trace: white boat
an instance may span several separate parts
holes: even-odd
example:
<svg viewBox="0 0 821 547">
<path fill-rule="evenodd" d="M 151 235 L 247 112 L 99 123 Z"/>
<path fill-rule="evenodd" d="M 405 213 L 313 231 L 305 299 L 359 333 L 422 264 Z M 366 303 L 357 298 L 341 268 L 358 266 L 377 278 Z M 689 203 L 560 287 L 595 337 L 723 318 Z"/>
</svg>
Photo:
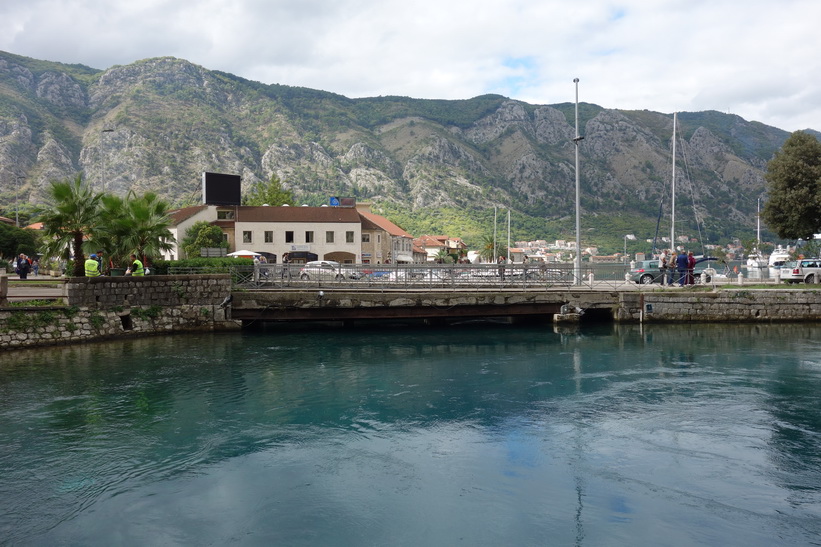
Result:
<svg viewBox="0 0 821 547">
<path fill-rule="evenodd" d="M 760 229 L 760 207 L 761 199 L 759 197 L 757 207 L 757 240 L 756 247 L 748 254 L 747 263 L 747 267 L 750 273 L 760 277 L 760 271 L 768 265 L 768 260 L 760 251 L 761 240 Z"/>
<path fill-rule="evenodd" d="M 789 247 L 785 248 L 780 245 L 770 254 L 768 264 L 770 277 L 776 277 L 779 275 L 779 271 L 784 264 L 791 259 L 790 251 Z"/>
</svg>

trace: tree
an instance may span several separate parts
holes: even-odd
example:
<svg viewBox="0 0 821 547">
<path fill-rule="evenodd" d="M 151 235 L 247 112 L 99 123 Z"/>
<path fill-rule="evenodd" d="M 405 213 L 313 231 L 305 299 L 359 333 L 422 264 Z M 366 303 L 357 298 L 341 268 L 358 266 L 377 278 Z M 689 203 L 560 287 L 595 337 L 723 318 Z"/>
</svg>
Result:
<svg viewBox="0 0 821 547">
<path fill-rule="evenodd" d="M 197 221 L 188 229 L 181 243 L 181 247 L 187 258 L 200 256 L 200 249 L 204 247 L 216 247 L 227 248 L 228 244 L 224 241 L 222 232 L 220 228 L 211 224 L 206 221 Z"/>
<path fill-rule="evenodd" d="M 284 189 L 280 180 L 275 173 L 271 177 L 267 183 L 260 182 L 254 188 L 253 192 L 243 200 L 243 205 L 260 206 L 264 205 L 275 206 L 289 205 L 292 206 L 295 204 L 292 192 Z"/>
<path fill-rule="evenodd" d="M 72 181 L 54 181 L 48 189 L 48 198 L 51 209 L 44 213 L 41 219 L 44 226 L 44 233 L 48 241 L 46 248 L 48 256 L 67 256 L 73 251 L 73 268 L 72 275 L 79 277 L 84 275 L 84 262 L 83 243 L 86 236 L 91 234 L 99 219 L 99 206 L 101 194 L 93 192 L 89 185 L 84 182 L 80 174 Z"/>
<path fill-rule="evenodd" d="M 482 246 L 479 252 L 480 258 L 486 262 L 491 263 L 496 262 L 498 256 L 507 256 L 507 246 L 498 241 L 494 242 L 493 236 L 484 235 L 482 239 Z"/>
<path fill-rule="evenodd" d="M 787 239 L 812 239 L 814 233 L 821 232 L 821 144 L 814 136 L 802 131 L 797 131 L 790 136 L 768 165 L 765 178 L 769 184 L 769 197 L 762 212 L 762 217 L 769 227 L 774 230 L 779 237 Z"/>
<path fill-rule="evenodd" d="M 163 251 L 172 249 L 173 236 L 168 228 L 171 222 L 168 212 L 170 205 L 151 192 L 138 196 L 131 191 L 123 198 L 112 195 L 103 195 L 99 224 L 94 233 L 93 239 L 95 247 L 108 251 L 115 267 L 126 265 L 130 254 L 137 254 L 145 263 L 147 258 L 155 258 Z"/>
<path fill-rule="evenodd" d="M 4 223 L 0 223 L 0 257 L 11 258 L 15 257 L 22 253 L 29 255 L 35 255 L 38 246 L 37 235 L 34 231 L 13 226 Z"/>
</svg>

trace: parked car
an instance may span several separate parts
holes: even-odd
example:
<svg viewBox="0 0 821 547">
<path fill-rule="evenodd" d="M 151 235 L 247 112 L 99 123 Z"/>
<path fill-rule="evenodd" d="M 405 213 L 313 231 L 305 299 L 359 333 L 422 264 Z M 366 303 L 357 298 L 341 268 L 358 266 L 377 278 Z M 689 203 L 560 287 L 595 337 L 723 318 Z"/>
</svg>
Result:
<svg viewBox="0 0 821 547">
<path fill-rule="evenodd" d="M 805 258 L 795 261 L 787 262 L 780 268 L 780 276 L 781 280 L 791 283 L 795 283 L 804 282 L 809 284 L 821 282 L 821 258 Z"/>
<path fill-rule="evenodd" d="M 339 263 L 334 261 L 320 260 L 307 262 L 301 269 L 298 277 L 302 280 L 335 280 L 340 281 L 346 279 L 341 270 Z"/>
<path fill-rule="evenodd" d="M 662 279 L 662 272 L 659 267 L 659 260 L 655 259 L 637 262 L 634 269 L 629 272 L 630 280 L 639 284 L 646 284 L 661 283 Z M 710 282 L 715 273 L 714 264 L 718 259 L 714 257 L 702 257 L 697 259 L 693 274 L 695 278 L 695 282 L 699 283 L 702 272 L 706 273 L 706 281 Z M 674 283 L 678 284 L 679 274 L 676 269 L 673 274 Z M 665 272 L 669 280 L 670 270 Z"/>
</svg>

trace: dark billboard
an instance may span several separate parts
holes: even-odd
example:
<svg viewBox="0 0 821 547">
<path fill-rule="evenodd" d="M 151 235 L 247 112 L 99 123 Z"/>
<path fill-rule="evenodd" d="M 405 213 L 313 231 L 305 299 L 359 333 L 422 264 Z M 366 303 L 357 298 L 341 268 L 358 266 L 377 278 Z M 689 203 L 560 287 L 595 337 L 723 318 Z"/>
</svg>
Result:
<svg viewBox="0 0 821 547">
<path fill-rule="evenodd" d="M 202 178 L 203 190 L 202 188 L 203 204 L 210 205 L 241 205 L 241 177 L 237 175 L 203 172 Z"/>
</svg>

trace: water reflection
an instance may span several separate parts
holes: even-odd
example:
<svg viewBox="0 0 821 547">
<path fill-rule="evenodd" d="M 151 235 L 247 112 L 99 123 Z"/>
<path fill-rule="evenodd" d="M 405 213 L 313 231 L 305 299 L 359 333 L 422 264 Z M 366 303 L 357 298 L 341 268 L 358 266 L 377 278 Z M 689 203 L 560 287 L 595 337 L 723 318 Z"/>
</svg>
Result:
<svg viewBox="0 0 821 547">
<path fill-rule="evenodd" d="M 413 544 L 405 536 L 427 543 L 543 544 L 547 533 L 559 544 L 711 543 L 738 542 L 767 545 L 772 529 L 796 544 L 821 532 L 817 519 L 821 514 L 821 367 L 818 325 L 607 326 L 579 329 L 470 326 L 440 330 L 271 330 L 254 333 L 160 337 L 0 354 L 0 534 L 13 542 L 108 543 L 115 536 L 126 542 L 210 542 L 254 535 L 246 543 L 263 543 L 263 538 L 290 544 Z M 238 521 L 212 522 L 214 514 L 236 514 Z"/>
</svg>

